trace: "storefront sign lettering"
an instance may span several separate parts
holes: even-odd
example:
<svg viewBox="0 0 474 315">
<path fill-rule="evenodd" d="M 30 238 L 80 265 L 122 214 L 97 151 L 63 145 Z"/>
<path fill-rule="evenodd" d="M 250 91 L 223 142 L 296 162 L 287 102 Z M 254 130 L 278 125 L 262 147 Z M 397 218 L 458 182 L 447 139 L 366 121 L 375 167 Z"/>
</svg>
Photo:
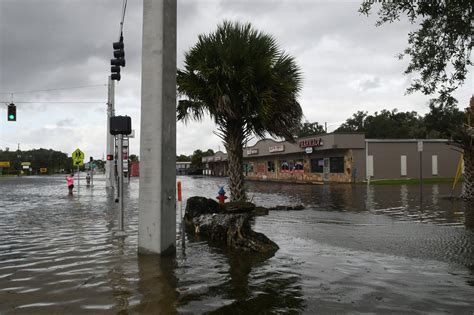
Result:
<svg viewBox="0 0 474 315">
<path fill-rule="evenodd" d="M 254 155 L 258 154 L 258 149 L 248 149 L 247 151 L 247 155 Z"/>
<path fill-rule="evenodd" d="M 316 147 L 323 146 L 323 143 L 322 138 L 314 138 L 310 139 L 307 139 L 299 141 L 299 145 L 301 148 L 312 147 Z"/>
<path fill-rule="evenodd" d="M 276 146 L 271 146 L 269 147 L 269 151 L 270 153 L 279 152 L 284 152 L 285 150 L 284 145 L 274 145 Z"/>
</svg>

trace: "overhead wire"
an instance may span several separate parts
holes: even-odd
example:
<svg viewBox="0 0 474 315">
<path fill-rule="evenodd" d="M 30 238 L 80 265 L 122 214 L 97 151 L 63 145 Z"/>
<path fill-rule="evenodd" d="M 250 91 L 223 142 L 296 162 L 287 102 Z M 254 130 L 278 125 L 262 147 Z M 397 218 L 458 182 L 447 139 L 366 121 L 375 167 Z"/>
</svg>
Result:
<svg viewBox="0 0 474 315">
<path fill-rule="evenodd" d="M 122 15 L 120 25 L 120 36 L 122 36 L 123 31 L 123 27 L 124 23 L 125 15 L 127 4 L 127 0 L 123 0 L 122 9 Z"/>
<path fill-rule="evenodd" d="M 103 86 L 107 86 L 107 84 L 100 84 L 96 85 L 78 86 L 73 87 L 57 88 L 48 89 L 38 90 L 19 91 L 13 92 L 0 92 L 0 94 L 23 94 L 41 92 L 47 92 L 59 90 L 65 90 L 74 89 L 87 88 Z"/>
<path fill-rule="evenodd" d="M 84 104 L 91 103 L 89 104 L 107 103 L 107 101 L 15 101 L 15 103 L 39 103 L 37 104 L 44 103 L 48 103 L 61 104 L 65 103 L 78 104 Z M 7 101 L 0 101 L 0 103 L 7 103 Z"/>
</svg>

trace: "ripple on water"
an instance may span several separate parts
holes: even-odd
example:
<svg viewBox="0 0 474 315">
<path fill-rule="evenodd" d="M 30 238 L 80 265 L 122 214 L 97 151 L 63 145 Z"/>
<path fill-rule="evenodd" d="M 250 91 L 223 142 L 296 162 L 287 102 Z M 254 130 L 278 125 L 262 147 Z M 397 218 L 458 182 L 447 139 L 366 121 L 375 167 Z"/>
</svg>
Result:
<svg viewBox="0 0 474 315">
<path fill-rule="evenodd" d="M 474 277 L 472 270 L 474 235 L 466 227 L 465 208 L 461 202 L 450 203 L 435 197 L 445 193 L 445 187 L 427 188 L 423 209 L 419 207 L 418 189 L 356 186 L 344 185 L 296 185 L 248 182 L 249 195 L 256 203 L 268 206 L 302 203 L 308 208 L 303 211 L 271 212 L 269 216 L 255 218 L 255 229 L 264 233 L 280 246 L 280 250 L 269 259 L 247 254 L 235 254 L 188 235 L 185 251 L 178 249 L 175 258 L 137 256 L 138 180 L 133 180 L 123 193 L 131 200 L 127 205 L 126 221 L 128 237 L 114 238 L 117 205 L 107 197 L 103 179 L 99 177 L 93 190 L 85 188 L 71 197 L 66 195 L 64 177 L 60 177 L 0 178 L 0 238 L 0 313 L 12 311 L 34 313 L 116 313 L 123 311 L 134 313 L 204 313 L 208 312 L 225 313 L 356 313 L 461 312 L 473 309 L 472 292 Z M 202 195 L 214 198 L 217 187 L 225 184 L 225 179 L 183 177 L 183 196 Z"/>
</svg>

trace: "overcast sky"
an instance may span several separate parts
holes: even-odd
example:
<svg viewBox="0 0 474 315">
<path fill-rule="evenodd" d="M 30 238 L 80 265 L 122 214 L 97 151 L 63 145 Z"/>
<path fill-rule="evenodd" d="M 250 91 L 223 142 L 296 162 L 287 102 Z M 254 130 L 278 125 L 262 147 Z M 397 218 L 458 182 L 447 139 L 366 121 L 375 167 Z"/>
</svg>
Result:
<svg viewBox="0 0 474 315">
<path fill-rule="evenodd" d="M 118 40 L 122 0 L 0 0 L 0 144 L 0 148 L 21 149 L 50 148 L 71 154 L 77 147 L 86 153 L 86 157 L 102 158 L 105 152 L 106 124 L 107 78 L 110 74 L 110 60 L 112 56 L 112 42 Z M 328 131 L 332 131 L 358 110 L 372 112 L 396 108 L 402 111 L 416 111 L 421 114 L 427 113 L 429 97 L 420 94 L 404 95 L 412 77 L 403 75 L 408 60 L 399 61 L 396 57 L 406 46 L 408 31 L 416 27 L 405 21 L 375 28 L 376 15 L 368 18 L 357 13 L 360 1 L 242 0 L 178 0 L 178 34 L 177 53 L 178 67 L 182 67 L 184 53 L 196 42 L 198 34 L 211 32 L 224 20 L 250 22 L 258 29 L 273 35 L 283 50 L 295 57 L 303 72 L 304 86 L 299 98 L 306 120 L 328 125 Z M 124 40 L 127 65 L 122 72 L 122 80 L 116 84 L 116 115 L 130 115 L 137 137 L 131 141 L 131 154 L 139 154 L 141 75 L 142 0 L 129 0 L 124 23 Z M 224 149 L 219 139 L 213 135 L 214 125 L 210 120 L 198 123 L 177 124 L 177 154 L 190 154 L 197 149 Z M 473 90 L 472 69 L 467 81 L 456 94 L 462 108 L 466 107 Z M 6 122 L 6 103 L 11 102 L 13 93 L 13 102 L 17 104 L 17 123 Z M 93 86 L 87 88 L 59 89 L 82 86 Z M 60 102 L 91 102 L 87 103 L 64 103 Z"/>
</svg>

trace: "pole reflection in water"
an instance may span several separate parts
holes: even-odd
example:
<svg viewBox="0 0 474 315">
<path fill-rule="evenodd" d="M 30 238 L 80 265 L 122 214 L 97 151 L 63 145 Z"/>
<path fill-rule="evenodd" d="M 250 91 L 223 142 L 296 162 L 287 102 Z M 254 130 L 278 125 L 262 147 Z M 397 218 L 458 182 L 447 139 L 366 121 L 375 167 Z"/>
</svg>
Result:
<svg viewBox="0 0 474 315">
<path fill-rule="evenodd" d="M 140 304 L 132 309 L 135 312 L 146 314 L 178 314 L 177 308 L 178 294 L 176 290 L 177 283 L 177 279 L 175 275 L 176 261 L 175 256 L 144 255 L 137 255 L 138 265 L 138 285 L 137 289 L 141 296 Z"/>
</svg>

